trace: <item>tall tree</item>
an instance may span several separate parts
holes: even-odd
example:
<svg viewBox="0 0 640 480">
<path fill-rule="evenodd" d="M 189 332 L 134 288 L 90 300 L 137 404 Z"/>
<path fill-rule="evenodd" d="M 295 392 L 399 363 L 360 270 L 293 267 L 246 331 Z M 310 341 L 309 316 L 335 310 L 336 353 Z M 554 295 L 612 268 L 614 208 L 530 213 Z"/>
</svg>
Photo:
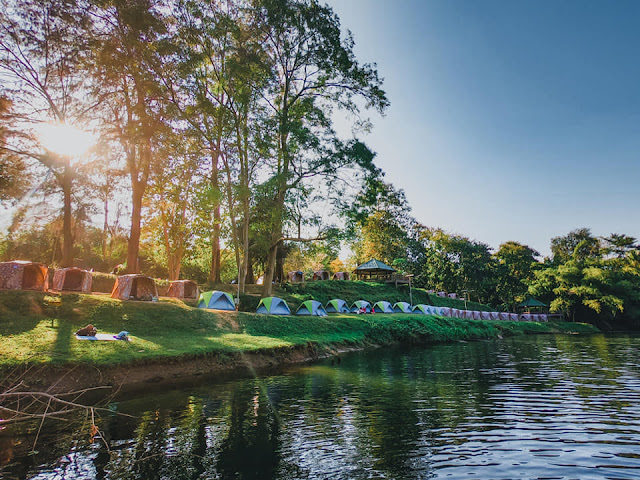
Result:
<svg viewBox="0 0 640 480">
<path fill-rule="evenodd" d="M 271 182 L 274 200 L 271 222 L 271 236 L 264 280 L 263 296 L 271 293 L 275 270 L 278 246 L 282 243 L 287 193 L 305 179 L 313 176 L 333 173 L 341 166 L 355 163 L 353 145 L 341 144 L 331 126 L 331 109 L 338 108 L 357 114 L 360 108 L 355 99 L 362 99 L 367 106 L 383 111 L 388 103 L 375 67 L 358 63 L 353 52 L 353 41 L 350 36 L 342 41 L 339 20 L 330 8 L 311 0 L 264 0 L 256 3 L 265 34 L 265 46 L 273 68 L 273 84 L 266 99 L 271 109 L 276 129 L 274 174 Z"/>
<path fill-rule="evenodd" d="M 166 56 L 168 52 L 167 27 L 164 16 L 167 10 L 161 1 L 143 0 L 94 0 L 93 15 L 96 27 L 93 34 L 94 98 L 104 100 L 102 118 L 105 132 L 119 142 L 124 154 L 131 183 L 132 200 L 131 225 L 127 257 L 127 270 L 131 273 L 139 272 L 138 259 L 139 255 L 143 201 L 162 131 L 167 129 L 166 106 L 158 73 L 167 67 Z"/>
<path fill-rule="evenodd" d="M 532 248 L 514 241 L 509 241 L 500 245 L 498 251 L 494 253 L 493 257 L 497 260 L 496 271 L 496 300 L 494 303 L 508 306 L 513 309 L 516 303 L 523 300 L 528 291 L 528 285 L 533 279 L 535 268 L 538 263 L 536 259 L 540 254 Z"/>
</svg>

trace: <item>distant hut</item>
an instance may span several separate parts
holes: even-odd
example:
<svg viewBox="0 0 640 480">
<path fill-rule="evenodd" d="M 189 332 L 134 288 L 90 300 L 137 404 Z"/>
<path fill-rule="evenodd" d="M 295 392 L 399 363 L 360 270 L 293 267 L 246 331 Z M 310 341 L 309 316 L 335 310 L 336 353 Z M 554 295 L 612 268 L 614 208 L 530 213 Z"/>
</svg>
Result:
<svg viewBox="0 0 640 480">
<path fill-rule="evenodd" d="M 333 276 L 333 280 L 343 280 L 348 281 L 349 279 L 349 272 L 344 271 L 342 272 L 336 272 Z"/>
<path fill-rule="evenodd" d="M 154 297 L 157 298 L 158 294 L 157 288 L 155 282 L 152 278 L 138 274 L 129 274 L 117 277 L 111 296 L 113 298 L 125 300 L 136 300 L 151 301 Z"/>
<path fill-rule="evenodd" d="M 173 297 L 191 299 L 197 299 L 200 294 L 199 288 L 197 283 L 191 280 L 179 280 L 171 282 L 166 296 Z"/>
<path fill-rule="evenodd" d="M 17 260 L 6 262 L 0 262 L 0 289 L 35 290 L 42 291 L 46 291 L 48 287 L 48 268 L 46 265 L 28 261 Z"/>
<path fill-rule="evenodd" d="M 313 275 L 313 279 L 314 281 L 319 280 L 328 280 L 332 277 L 330 277 L 330 271 L 321 270 L 319 271 L 314 271 Z"/>
<path fill-rule="evenodd" d="M 300 283 L 304 282 L 304 273 L 301 271 L 289 271 L 287 275 L 288 279 L 290 283 Z"/>
<path fill-rule="evenodd" d="M 549 307 L 543 303 L 531 297 L 528 298 L 528 299 L 516 305 L 516 312 L 519 314 L 548 314 Z"/>
<path fill-rule="evenodd" d="M 58 291 L 68 291 L 86 293 L 90 293 L 91 291 L 93 278 L 91 272 L 77 267 L 71 267 L 55 270 L 53 280 L 53 290 Z"/>
<path fill-rule="evenodd" d="M 367 262 L 357 267 L 353 272 L 359 280 L 388 280 L 392 274 L 396 272 L 395 269 L 376 259 L 372 259 Z"/>
</svg>

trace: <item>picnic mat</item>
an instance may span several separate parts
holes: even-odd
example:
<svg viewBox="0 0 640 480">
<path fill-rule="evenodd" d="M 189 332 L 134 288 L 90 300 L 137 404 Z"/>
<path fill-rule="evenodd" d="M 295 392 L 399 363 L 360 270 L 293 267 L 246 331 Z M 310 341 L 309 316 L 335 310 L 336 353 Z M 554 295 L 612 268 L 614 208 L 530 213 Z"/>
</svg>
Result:
<svg viewBox="0 0 640 480">
<path fill-rule="evenodd" d="M 82 336 L 76 335 L 77 340 L 91 340 L 95 341 L 97 340 L 104 341 L 109 341 L 120 340 L 115 336 L 117 335 L 110 334 L 106 334 L 98 333 L 94 336 Z"/>
</svg>

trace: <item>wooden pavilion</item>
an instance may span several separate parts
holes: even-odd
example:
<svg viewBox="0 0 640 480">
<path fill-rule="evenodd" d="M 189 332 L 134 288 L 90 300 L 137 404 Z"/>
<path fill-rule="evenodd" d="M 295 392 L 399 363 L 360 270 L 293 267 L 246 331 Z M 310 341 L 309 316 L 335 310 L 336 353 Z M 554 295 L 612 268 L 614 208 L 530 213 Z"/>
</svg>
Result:
<svg viewBox="0 0 640 480">
<path fill-rule="evenodd" d="M 359 280 L 365 280 L 384 281 L 389 280 L 396 271 L 395 269 L 376 259 L 372 259 L 367 262 L 357 267 L 353 272 Z"/>
</svg>

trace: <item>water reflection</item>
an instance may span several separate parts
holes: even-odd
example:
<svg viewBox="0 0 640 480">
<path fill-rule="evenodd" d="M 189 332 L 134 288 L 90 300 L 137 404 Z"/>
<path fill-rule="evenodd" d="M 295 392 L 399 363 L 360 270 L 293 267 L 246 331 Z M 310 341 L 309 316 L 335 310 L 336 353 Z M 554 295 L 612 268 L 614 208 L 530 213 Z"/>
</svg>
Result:
<svg viewBox="0 0 640 480">
<path fill-rule="evenodd" d="M 101 417 L 99 423 L 109 445 L 87 443 L 68 427 L 61 436 L 52 429 L 42 434 L 38 455 L 27 455 L 29 442 L 34 441 L 33 426 L 0 433 L 0 455 L 3 478 L 195 479 L 402 478 L 540 478 L 640 478 L 640 457 L 636 446 L 640 441 L 640 364 L 637 355 L 640 337 L 595 335 L 586 337 L 542 336 L 360 353 L 344 356 L 339 364 L 329 361 L 289 369 L 283 374 L 150 394 L 113 403 L 113 414 Z M 124 412 L 136 418 L 116 415 Z"/>
</svg>

